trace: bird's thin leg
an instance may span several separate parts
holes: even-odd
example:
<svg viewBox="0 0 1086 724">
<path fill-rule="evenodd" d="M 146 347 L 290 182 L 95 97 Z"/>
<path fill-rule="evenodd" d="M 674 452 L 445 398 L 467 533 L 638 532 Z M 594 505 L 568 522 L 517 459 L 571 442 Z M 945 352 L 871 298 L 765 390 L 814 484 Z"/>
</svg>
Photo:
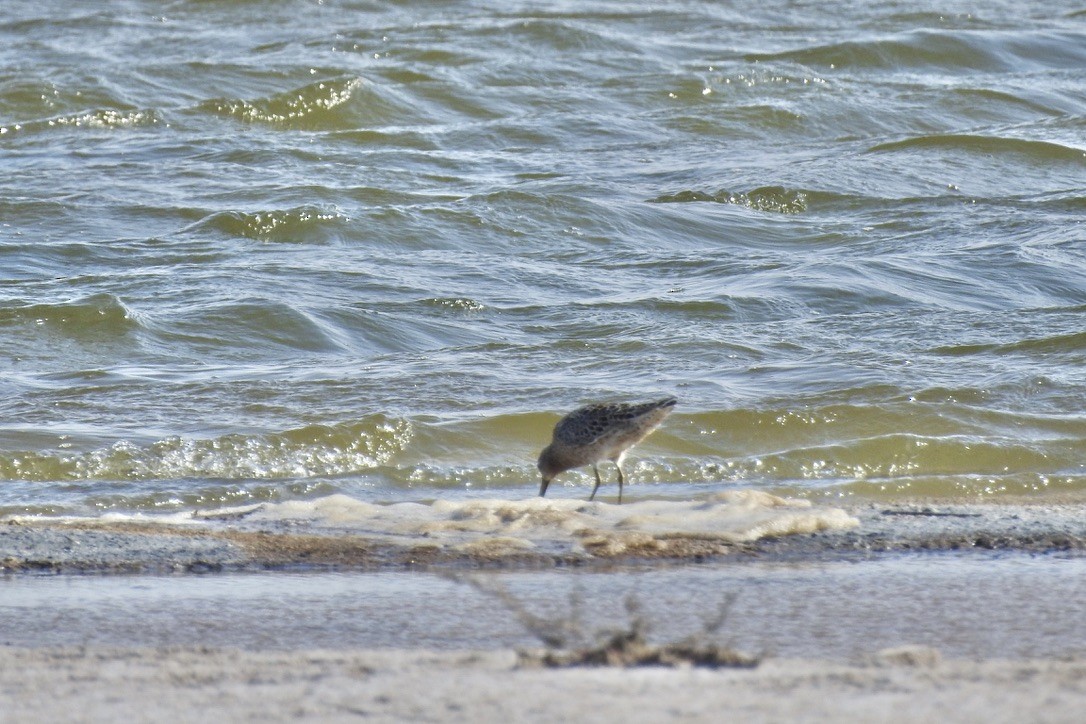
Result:
<svg viewBox="0 0 1086 724">
<path fill-rule="evenodd" d="M 593 464 L 593 468 L 595 473 L 596 483 L 589 500 L 592 501 L 597 491 L 601 484 L 601 479 L 597 464 Z"/>
<path fill-rule="evenodd" d="M 624 481 L 624 477 L 622 469 L 620 464 L 616 462 L 616 466 L 618 473 L 618 481 L 619 487 L 618 504 L 622 504 L 622 490 Z"/>
</svg>

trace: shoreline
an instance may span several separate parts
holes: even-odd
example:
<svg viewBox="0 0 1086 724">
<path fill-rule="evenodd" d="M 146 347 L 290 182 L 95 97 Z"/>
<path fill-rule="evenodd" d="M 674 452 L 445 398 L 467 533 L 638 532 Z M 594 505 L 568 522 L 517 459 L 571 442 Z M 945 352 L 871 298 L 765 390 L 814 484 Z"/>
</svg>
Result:
<svg viewBox="0 0 1086 724">
<path fill-rule="evenodd" d="M 264 570 L 323 570 L 542 569 L 566 567 L 601 569 L 627 564 L 668 565 L 719 560 L 812 561 L 871 557 L 896 553 L 993 551 L 1086 556 L 1086 502 L 1046 503 L 1019 502 L 977 503 L 914 502 L 889 504 L 873 502 L 837 506 L 860 523 L 854 529 L 772 536 L 742 543 L 696 532 L 672 532 L 637 539 L 637 545 L 599 545 L 587 551 L 510 546 L 498 535 L 480 545 L 452 547 L 417 538 L 392 539 L 341 529 L 312 529 L 282 525 L 248 525 L 244 518 L 210 525 L 176 525 L 146 522 L 72 521 L 42 519 L 0 521 L 0 573 L 105 574 L 207 573 Z"/>
</svg>

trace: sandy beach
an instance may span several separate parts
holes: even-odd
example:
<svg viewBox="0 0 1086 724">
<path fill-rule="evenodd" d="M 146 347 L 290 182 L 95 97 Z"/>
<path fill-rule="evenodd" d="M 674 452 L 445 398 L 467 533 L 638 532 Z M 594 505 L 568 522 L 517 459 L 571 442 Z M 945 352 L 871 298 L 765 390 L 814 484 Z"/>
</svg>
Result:
<svg viewBox="0 0 1086 724">
<path fill-rule="evenodd" d="M 258 652 L 198 648 L 176 649 L 61 649 L 39 650 L 0 648 L 1 691 L 7 721 L 161 721 L 165 722 L 238 721 L 416 721 L 420 722 L 599 721 L 742 721 L 993 722 L 1079 722 L 1086 697 L 1086 661 L 959 661 L 900 663 L 910 657 L 890 655 L 863 666 L 805 660 L 769 660 L 756 669 L 581 668 L 556 670 L 517 668 L 513 652 L 330 651 Z"/>
<path fill-rule="evenodd" d="M 245 517 L 196 526 L 136 523 L 13 521 L 0 527 L 7 625 L 0 640 L 0 692 L 10 721 L 48 720 L 263 721 L 549 721 L 554 720 L 717 721 L 724 716 L 753 721 L 1078 721 L 1086 701 L 1086 628 L 1083 615 L 1086 512 L 1078 501 L 1038 505 L 1020 501 L 1006 504 L 932 503 L 845 505 L 856 527 L 735 542 L 690 534 L 682 547 L 569 550 L 421 546 L 320 528 L 255 524 Z M 659 643 L 697 635 L 697 625 L 729 594 L 736 598 L 718 639 L 757 658 L 754 668 L 667 666 L 551 668 L 524 661 L 516 653 L 540 648 L 524 621 L 533 616 L 559 627 L 579 600 L 587 632 L 630 626 L 630 592 Z"/>
</svg>

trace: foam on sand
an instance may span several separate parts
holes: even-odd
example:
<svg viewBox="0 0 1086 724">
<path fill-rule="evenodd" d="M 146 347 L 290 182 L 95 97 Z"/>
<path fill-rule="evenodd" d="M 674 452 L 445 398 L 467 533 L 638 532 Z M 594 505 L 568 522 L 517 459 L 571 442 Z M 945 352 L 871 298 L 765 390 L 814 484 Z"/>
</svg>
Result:
<svg viewBox="0 0 1086 724">
<path fill-rule="evenodd" d="M 693 500 L 648 500 L 619 505 L 575 499 L 531 497 L 519 500 L 495 499 L 377 504 L 338 494 L 313 499 L 160 514 L 111 512 L 100 516 L 14 516 L 4 519 L 14 523 L 126 532 L 133 530 L 185 537 L 217 537 L 244 548 L 249 560 L 280 564 L 291 563 L 349 565 L 373 565 L 386 562 L 552 560 L 571 558 L 693 558 L 726 554 L 745 543 L 793 535 L 847 530 L 860 525 L 859 520 L 841 509 L 811 505 L 811 501 L 782 498 L 758 491 L 729 491 Z M 100 566 L 84 556 L 73 562 L 62 556 L 68 565 Z M 34 559 L 51 560 L 49 554 Z"/>
<path fill-rule="evenodd" d="M 813 506 L 809 501 L 786 499 L 756 491 L 730 491 L 693 501 L 642 501 L 620 505 L 565 499 L 528 498 L 523 500 L 490 499 L 458 502 L 439 500 L 429 503 L 370 504 L 339 494 L 308 501 L 299 500 L 263 506 L 248 519 L 255 522 L 289 524 L 292 528 L 331 529 L 401 544 L 424 544 L 441 548 L 493 553 L 522 551 L 542 547 L 549 550 L 564 549 L 577 554 L 615 555 L 638 552 L 665 553 L 691 541 L 725 545 L 755 541 L 761 538 L 849 529 L 859 525 L 858 520 L 839 509 Z"/>
</svg>

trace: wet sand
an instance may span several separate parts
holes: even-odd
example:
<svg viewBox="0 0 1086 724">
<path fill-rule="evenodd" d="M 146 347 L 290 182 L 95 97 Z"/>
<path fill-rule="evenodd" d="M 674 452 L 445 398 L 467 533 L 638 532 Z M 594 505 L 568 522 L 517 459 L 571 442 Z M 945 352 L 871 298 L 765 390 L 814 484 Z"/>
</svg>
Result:
<svg viewBox="0 0 1086 724">
<path fill-rule="evenodd" d="M 748 557 L 697 564 L 633 564 L 601 569 L 576 568 L 413 571 L 284 571 L 128 576 L 13 576 L 0 580 L 0 644 L 25 647 L 116 646 L 135 648 L 210 646 L 246 650 L 417 648 L 446 651 L 531 648 L 549 644 L 566 651 L 596 648 L 609 631 L 642 631 L 647 642 L 660 646 L 687 641 L 723 646 L 755 656 L 862 662 L 878 650 L 905 645 L 934 647 L 947 659 L 1067 658 L 1086 654 L 1086 633 L 1081 602 L 1086 598 L 1086 558 L 998 553 L 908 553 L 854 560 L 765 562 Z"/>
<path fill-rule="evenodd" d="M 1086 582 L 1082 567 L 1086 547 L 1086 508 L 1080 502 L 1025 504 L 861 504 L 844 508 L 860 522 L 856 528 L 736 542 L 692 535 L 679 546 L 567 551 L 458 549 L 397 544 L 339 531 L 247 524 L 244 517 L 214 526 L 161 526 L 132 523 L 0 524 L 0 563 L 9 574 L 0 581 L 6 608 L 0 651 L 0 697 L 11 720 L 219 720 L 422 721 L 669 720 L 718 721 L 722 716 L 752 721 L 1007 721 L 1078 722 L 1086 705 Z M 635 592 L 660 641 L 687 636 L 731 591 L 739 591 L 722 632 L 728 643 L 762 657 L 756 669 L 665 667 L 552 669 L 520 666 L 514 650 L 537 645 L 507 603 L 463 583 L 465 576 L 481 576 L 556 623 L 572 616 L 573 592 L 578 590 L 588 632 L 626 623 L 625 600 Z"/>
<path fill-rule="evenodd" d="M 683 562 L 753 556 L 763 560 L 819 560 L 842 556 L 862 557 L 895 552 L 997 550 L 1043 554 L 1086 551 L 1086 502 L 1071 501 L 1063 503 L 939 503 L 838 505 L 835 512 L 855 520 L 855 527 L 776 536 L 769 535 L 752 540 L 734 540 L 698 531 L 626 534 L 622 532 L 576 547 L 525 546 L 505 535 L 482 535 L 470 545 L 446 546 L 420 536 L 365 535 L 352 528 L 312 527 L 292 521 L 254 523 L 243 513 L 212 520 L 212 525 L 175 525 L 129 521 L 97 521 L 51 522 L 46 519 L 14 519 L 0 523 L 0 571 L 157 573 L 308 568 L 378 570 L 459 566 L 501 568 L 562 566 L 605 567 L 632 561 Z"/>
</svg>

